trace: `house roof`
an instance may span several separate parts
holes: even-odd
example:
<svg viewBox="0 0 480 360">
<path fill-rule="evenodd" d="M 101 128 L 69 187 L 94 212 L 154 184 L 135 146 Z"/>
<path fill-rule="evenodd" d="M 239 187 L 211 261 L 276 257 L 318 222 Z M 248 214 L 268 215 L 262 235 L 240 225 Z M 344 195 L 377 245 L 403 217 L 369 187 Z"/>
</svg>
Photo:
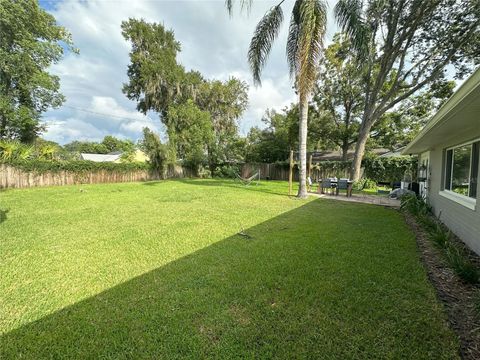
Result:
<svg viewBox="0 0 480 360">
<path fill-rule="evenodd" d="M 431 150 L 437 146 L 442 144 L 466 141 L 474 139 L 480 136 L 480 68 L 478 68 L 459 88 L 447 101 L 429 121 L 419 134 L 415 138 L 402 152 L 404 154 L 416 154 Z"/>
<path fill-rule="evenodd" d="M 121 154 L 99 154 L 81 153 L 81 157 L 83 160 L 87 160 L 97 162 L 114 162 L 121 158 Z"/>
<path fill-rule="evenodd" d="M 327 161 L 338 161 L 342 160 L 342 152 L 339 150 L 335 150 L 331 151 L 319 151 L 309 152 L 307 157 L 312 154 L 312 162 Z M 390 150 L 385 148 L 377 148 L 369 151 L 377 155 L 381 155 L 390 152 Z M 347 160 L 352 160 L 354 156 L 355 150 L 348 150 L 347 155 Z M 295 159 L 298 160 L 298 153 L 295 154 Z"/>
</svg>

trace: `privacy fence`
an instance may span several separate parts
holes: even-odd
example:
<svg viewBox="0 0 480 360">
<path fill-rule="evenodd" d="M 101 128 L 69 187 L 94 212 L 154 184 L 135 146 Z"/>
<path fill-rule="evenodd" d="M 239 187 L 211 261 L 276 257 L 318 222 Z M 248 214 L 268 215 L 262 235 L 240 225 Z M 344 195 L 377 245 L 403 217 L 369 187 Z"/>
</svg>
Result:
<svg viewBox="0 0 480 360">
<path fill-rule="evenodd" d="M 127 182 L 156 180 L 172 178 L 189 178 L 197 176 L 195 171 L 188 167 L 177 165 L 170 165 L 163 174 L 153 171 L 148 164 L 140 163 L 127 163 L 123 164 L 107 163 L 96 163 L 88 161 L 53 162 L 36 162 L 0 163 L 0 188 L 22 188 L 43 186 Z M 400 157 L 396 158 L 384 158 L 366 159 L 364 163 L 365 167 L 362 171 L 362 176 L 378 181 L 400 181 L 406 172 L 414 173 L 416 166 L 416 159 L 408 157 Z M 243 177 L 249 177 L 259 170 L 261 179 L 288 181 L 289 177 L 289 163 L 257 164 L 248 163 L 228 166 L 240 171 Z M 309 166 L 308 173 L 313 180 L 329 177 L 349 177 L 350 162 L 334 161 L 325 161 Z M 298 181 L 298 168 L 295 164 L 293 171 L 293 181 Z"/>
<path fill-rule="evenodd" d="M 275 163 L 271 164 L 259 163 L 257 164 L 243 164 L 241 167 L 242 176 L 246 177 L 250 174 L 260 171 L 261 179 L 282 180 L 288 181 L 289 177 L 289 163 Z M 331 177 L 348 178 L 349 174 L 350 162 L 332 161 L 326 161 L 321 163 L 313 165 L 311 170 L 309 173 L 313 181 L 324 178 Z M 298 166 L 295 166 L 293 170 L 293 177 L 294 181 L 298 181 L 299 175 Z"/>
<path fill-rule="evenodd" d="M 9 164 L 0 164 L 0 188 L 24 188 L 42 186 L 73 185 L 78 184 L 112 183 L 142 181 L 157 180 L 168 178 L 176 178 L 193 177 L 194 175 L 191 169 L 180 166 L 169 166 L 165 173 L 162 175 L 157 172 L 152 170 L 145 166 L 134 167 L 134 166 L 129 167 L 115 166 L 119 164 L 114 164 L 105 167 L 99 166 L 94 166 L 93 168 L 45 169 L 31 169 Z"/>
</svg>

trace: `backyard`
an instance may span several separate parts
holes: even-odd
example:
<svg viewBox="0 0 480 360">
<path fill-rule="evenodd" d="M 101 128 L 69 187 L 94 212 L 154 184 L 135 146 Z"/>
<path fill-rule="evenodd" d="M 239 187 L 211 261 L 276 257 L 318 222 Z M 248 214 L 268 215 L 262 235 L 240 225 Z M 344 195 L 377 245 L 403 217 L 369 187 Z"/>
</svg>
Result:
<svg viewBox="0 0 480 360">
<path fill-rule="evenodd" d="M 0 358 L 302 358 L 458 358 L 458 340 L 447 324 L 446 317 L 419 259 L 415 239 L 398 211 L 376 206 L 321 199 L 296 200 L 287 196 L 287 182 L 262 182 L 257 186 L 245 187 L 228 180 L 172 180 L 156 182 L 71 186 L 2 191 L 0 198 Z"/>
</svg>

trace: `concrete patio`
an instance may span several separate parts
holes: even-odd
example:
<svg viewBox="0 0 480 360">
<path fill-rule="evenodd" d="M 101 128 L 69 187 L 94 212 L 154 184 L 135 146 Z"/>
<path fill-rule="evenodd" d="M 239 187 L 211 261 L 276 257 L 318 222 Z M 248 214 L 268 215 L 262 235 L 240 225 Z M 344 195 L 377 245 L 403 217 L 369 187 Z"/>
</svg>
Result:
<svg viewBox="0 0 480 360">
<path fill-rule="evenodd" d="M 350 197 L 345 196 L 345 194 L 334 195 L 328 194 L 320 194 L 317 192 L 311 192 L 308 194 L 321 198 L 350 202 L 364 203 L 389 207 L 400 208 L 400 200 L 396 199 L 391 199 L 386 196 L 378 195 L 358 194 L 354 194 Z"/>
</svg>

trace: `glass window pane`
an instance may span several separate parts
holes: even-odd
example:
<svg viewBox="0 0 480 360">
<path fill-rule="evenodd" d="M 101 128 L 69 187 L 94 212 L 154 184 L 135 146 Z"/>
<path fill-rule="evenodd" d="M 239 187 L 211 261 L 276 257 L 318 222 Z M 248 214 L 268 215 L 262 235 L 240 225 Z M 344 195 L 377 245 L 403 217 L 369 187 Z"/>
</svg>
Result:
<svg viewBox="0 0 480 360">
<path fill-rule="evenodd" d="M 447 150 L 446 153 L 446 159 L 445 174 L 445 178 L 444 189 L 450 190 L 451 188 L 451 180 L 452 164 L 453 150 Z"/>
<path fill-rule="evenodd" d="M 470 144 L 453 149 L 453 160 L 452 183 L 452 191 L 463 195 L 468 196 L 469 192 L 470 172 L 471 155 L 472 145 Z"/>
<path fill-rule="evenodd" d="M 473 156 L 472 161 L 470 180 L 470 192 L 469 196 L 473 198 L 476 198 L 477 193 L 478 173 L 479 168 L 480 146 L 480 142 L 477 142 L 473 144 L 472 155 Z"/>
</svg>

